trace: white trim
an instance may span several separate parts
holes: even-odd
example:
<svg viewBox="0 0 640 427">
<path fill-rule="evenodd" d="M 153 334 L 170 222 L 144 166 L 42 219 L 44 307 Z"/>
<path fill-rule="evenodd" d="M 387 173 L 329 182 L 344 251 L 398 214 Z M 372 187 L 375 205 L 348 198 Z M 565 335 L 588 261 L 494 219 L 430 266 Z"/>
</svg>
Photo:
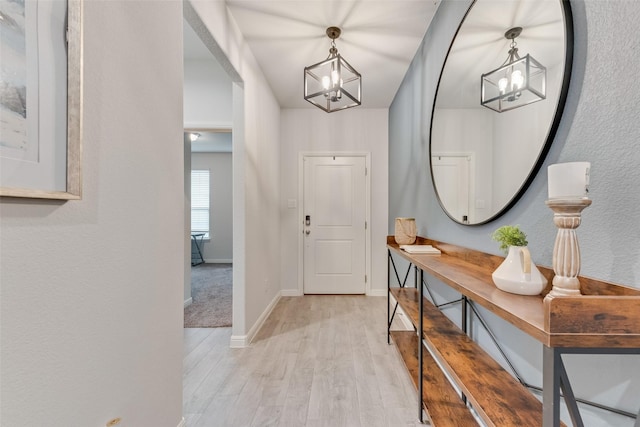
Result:
<svg viewBox="0 0 640 427">
<path fill-rule="evenodd" d="M 196 131 L 223 132 L 232 132 L 233 126 L 233 122 L 186 122 L 183 125 L 185 132 Z"/>
<path fill-rule="evenodd" d="M 205 263 L 214 264 L 222 264 L 233 263 L 233 260 L 231 259 L 205 259 L 204 261 Z"/>
<path fill-rule="evenodd" d="M 304 234 L 303 213 L 304 203 L 304 157 L 364 157 L 365 161 L 366 175 L 365 179 L 366 193 L 366 218 L 367 228 L 365 232 L 365 274 L 368 279 L 365 284 L 365 295 L 370 295 L 372 278 L 371 271 L 371 232 L 372 228 L 371 217 L 371 152 L 365 151 L 352 152 L 348 151 L 343 152 L 339 151 L 320 151 L 316 152 L 300 151 L 298 157 L 298 200 L 301 207 L 298 211 L 300 215 L 298 222 L 298 295 L 304 295 Z"/>
<path fill-rule="evenodd" d="M 281 297 L 281 291 L 279 291 L 272 300 L 254 324 L 246 335 L 232 335 L 230 341 L 230 348 L 243 348 L 248 347 L 255 336 L 263 325 L 265 321 L 269 316 Z"/>
<path fill-rule="evenodd" d="M 183 416 L 180 422 L 177 427 L 186 427 L 186 421 L 184 417 Z"/>
<path fill-rule="evenodd" d="M 388 292 L 387 289 L 370 289 L 366 295 L 368 296 L 377 297 L 386 297 Z"/>
<path fill-rule="evenodd" d="M 303 296 L 299 289 L 284 289 L 282 290 L 281 291 L 281 296 L 284 297 L 294 297 Z"/>
<path fill-rule="evenodd" d="M 244 348 L 248 346 L 247 336 L 245 335 L 238 336 L 236 335 L 232 335 L 230 341 L 230 348 Z"/>
<path fill-rule="evenodd" d="M 182 308 L 185 308 L 192 304 L 193 300 L 192 301 L 192 297 L 189 297 L 188 299 L 184 301 L 184 307 Z"/>
</svg>

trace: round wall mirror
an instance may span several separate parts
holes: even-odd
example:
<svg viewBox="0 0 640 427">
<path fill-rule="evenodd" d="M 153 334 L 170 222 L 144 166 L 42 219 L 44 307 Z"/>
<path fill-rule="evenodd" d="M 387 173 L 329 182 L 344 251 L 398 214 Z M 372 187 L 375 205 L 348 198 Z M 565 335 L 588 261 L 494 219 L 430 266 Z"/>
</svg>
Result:
<svg viewBox="0 0 640 427">
<path fill-rule="evenodd" d="M 498 218 L 517 202 L 537 173 L 550 146 L 562 114 L 571 72 L 573 45 L 572 19 L 569 0 L 476 0 L 470 7 L 453 40 L 440 76 L 432 113 L 429 150 L 432 178 L 439 202 L 448 216 L 458 223 L 472 225 L 483 224 Z"/>
</svg>

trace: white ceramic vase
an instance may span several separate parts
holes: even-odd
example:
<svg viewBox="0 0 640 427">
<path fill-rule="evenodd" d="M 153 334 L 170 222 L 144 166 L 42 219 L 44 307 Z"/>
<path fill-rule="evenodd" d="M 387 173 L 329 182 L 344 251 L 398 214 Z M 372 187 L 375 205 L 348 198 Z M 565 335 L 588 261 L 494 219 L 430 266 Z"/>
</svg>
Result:
<svg viewBox="0 0 640 427">
<path fill-rule="evenodd" d="M 547 280 L 531 261 L 530 252 L 526 246 L 510 246 L 507 256 L 501 265 L 493 272 L 492 277 L 495 284 L 498 288 L 504 291 L 516 294 L 525 295 L 536 295 L 540 294 L 547 284 Z"/>
</svg>

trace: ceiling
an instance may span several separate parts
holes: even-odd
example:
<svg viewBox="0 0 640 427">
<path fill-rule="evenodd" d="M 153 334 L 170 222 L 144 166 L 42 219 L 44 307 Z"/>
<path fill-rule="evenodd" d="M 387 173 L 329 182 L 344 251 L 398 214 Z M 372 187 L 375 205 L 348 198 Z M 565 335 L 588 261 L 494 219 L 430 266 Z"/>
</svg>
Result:
<svg viewBox="0 0 640 427">
<path fill-rule="evenodd" d="M 226 0 L 230 10 L 277 98 L 282 108 L 315 108 L 303 99 L 303 68 L 326 59 L 331 42 L 325 32 L 328 26 L 339 26 L 343 34 L 335 41 L 338 51 L 362 76 L 362 106 L 366 108 L 385 108 L 389 107 L 438 7 L 440 0 Z M 190 29 L 185 29 L 185 58 L 211 58 L 211 54 Z"/>
</svg>

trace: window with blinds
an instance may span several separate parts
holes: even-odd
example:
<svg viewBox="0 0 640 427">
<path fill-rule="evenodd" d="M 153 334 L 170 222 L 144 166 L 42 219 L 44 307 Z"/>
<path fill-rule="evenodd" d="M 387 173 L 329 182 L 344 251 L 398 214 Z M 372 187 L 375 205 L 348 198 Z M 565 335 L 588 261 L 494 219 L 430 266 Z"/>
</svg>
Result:
<svg viewBox="0 0 640 427">
<path fill-rule="evenodd" d="M 210 204 L 210 170 L 191 170 L 191 233 L 205 233 L 204 238 L 209 238 Z"/>
</svg>

